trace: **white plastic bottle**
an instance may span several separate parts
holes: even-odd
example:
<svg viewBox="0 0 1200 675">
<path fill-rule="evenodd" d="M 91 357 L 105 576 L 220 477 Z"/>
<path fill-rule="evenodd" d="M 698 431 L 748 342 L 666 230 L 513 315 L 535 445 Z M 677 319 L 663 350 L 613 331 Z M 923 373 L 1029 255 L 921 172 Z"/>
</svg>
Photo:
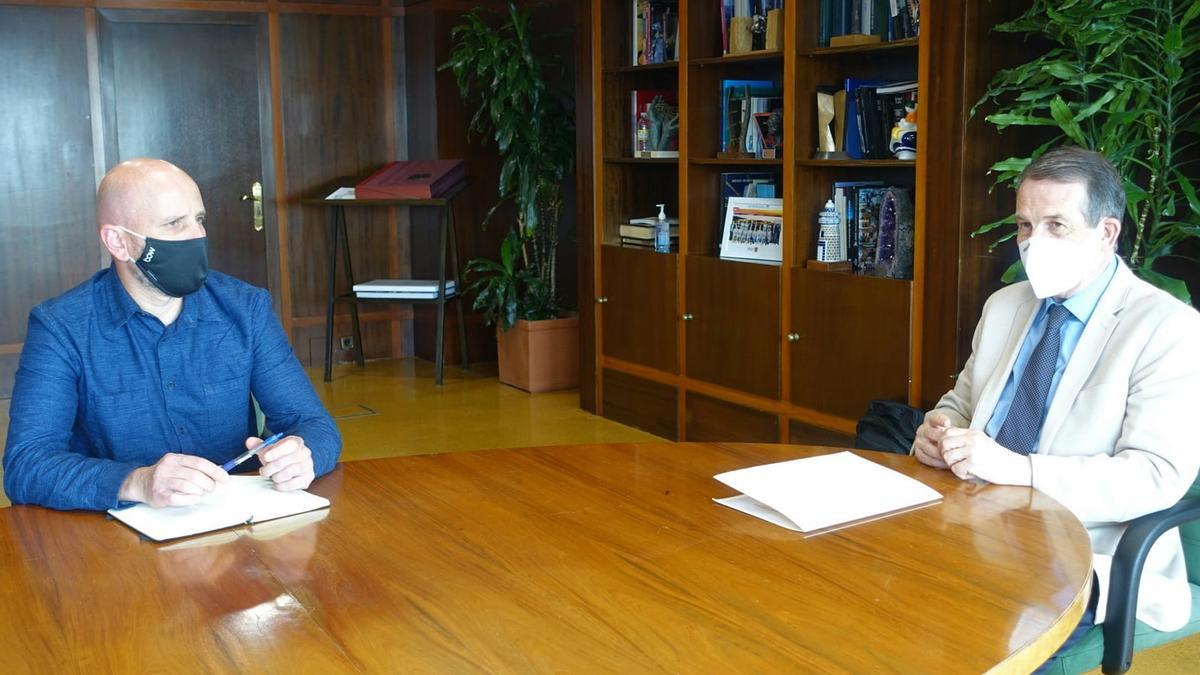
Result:
<svg viewBox="0 0 1200 675">
<path fill-rule="evenodd" d="M 819 231 L 818 233 L 817 260 L 824 262 L 835 262 L 841 259 L 840 217 L 832 200 L 828 200 L 818 218 Z"/>
<path fill-rule="evenodd" d="M 660 209 L 655 228 L 655 251 L 661 253 L 670 253 L 670 227 L 669 222 L 665 213 L 665 203 L 656 204 Z"/>
</svg>

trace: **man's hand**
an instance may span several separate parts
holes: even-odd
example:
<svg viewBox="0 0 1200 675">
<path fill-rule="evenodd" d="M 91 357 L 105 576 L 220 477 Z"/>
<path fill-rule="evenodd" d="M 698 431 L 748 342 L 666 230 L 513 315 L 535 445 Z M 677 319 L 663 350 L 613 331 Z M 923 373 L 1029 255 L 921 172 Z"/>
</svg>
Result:
<svg viewBox="0 0 1200 675">
<path fill-rule="evenodd" d="M 1029 458 L 1001 446 L 980 430 L 960 429 L 949 429 L 944 434 L 940 443 L 942 457 L 955 475 L 964 480 L 975 477 L 997 484 L 1031 486 L 1032 473 Z"/>
<path fill-rule="evenodd" d="M 259 459 L 262 464 L 259 474 L 273 481 L 275 489 L 282 491 L 299 490 L 308 487 L 315 478 L 314 466 L 311 451 L 300 436 L 288 436 L 260 454 Z M 245 442 L 247 449 L 253 448 L 262 443 L 262 440 L 256 437 L 248 437 Z"/>
<path fill-rule="evenodd" d="M 228 474 L 218 466 L 201 457 L 172 453 L 168 453 L 153 465 L 136 469 L 127 476 L 119 489 L 118 496 L 119 500 L 143 502 L 155 508 L 190 505 L 199 502 L 202 498 L 228 479 Z"/>
<path fill-rule="evenodd" d="M 930 466 L 943 469 L 948 468 L 948 464 L 943 460 L 940 444 L 944 434 L 953 426 L 950 419 L 946 414 L 934 412 L 930 414 L 917 430 L 913 446 L 914 454 L 919 461 Z"/>
</svg>

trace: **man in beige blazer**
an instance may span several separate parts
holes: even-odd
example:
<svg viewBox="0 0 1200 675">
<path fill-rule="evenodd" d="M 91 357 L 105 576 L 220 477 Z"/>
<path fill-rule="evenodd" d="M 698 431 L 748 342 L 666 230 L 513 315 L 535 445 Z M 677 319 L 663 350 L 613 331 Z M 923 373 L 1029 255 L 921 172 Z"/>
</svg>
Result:
<svg viewBox="0 0 1200 675">
<path fill-rule="evenodd" d="M 1195 428 L 1200 397 L 1200 313 L 1136 277 L 1115 254 L 1126 199 L 1118 176 L 1102 155 L 1075 148 L 1059 148 L 1031 163 L 1021 176 L 1017 198 L 1017 242 L 1030 280 L 1003 288 L 988 299 L 974 335 L 972 353 L 952 390 L 943 396 L 918 430 L 912 453 L 925 464 L 950 470 L 961 478 L 1033 487 L 1063 503 L 1085 524 L 1091 538 L 1099 592 L 1093 594 L 1095 624 L 1104 622 L 1111 557 L 1128 520 L 1174 505 L 1195 480 L 1200 463 L 1200 435 Z M 1157 540 L 1146 563 L 1139 591 L 1137 618 L 1165 632 L 1183 627 L 1190 613 L 1190 593 L 1177 529 Z"/>
</svg>

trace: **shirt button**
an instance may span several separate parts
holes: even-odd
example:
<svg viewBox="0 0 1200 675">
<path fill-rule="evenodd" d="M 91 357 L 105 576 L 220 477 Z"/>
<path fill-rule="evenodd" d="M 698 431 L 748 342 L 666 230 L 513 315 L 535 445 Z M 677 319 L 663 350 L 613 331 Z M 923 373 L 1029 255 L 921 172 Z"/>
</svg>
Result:
<svg viewBox="0 0 1200 675">
<path fill-rule="evenodd" d="M 173 390 L 175 387 L 175 382 L 173 381 L 168 381 L 165 387 L 169 390 Z"/>
<path fill-rule="evenodd" d="M 179 434 L 184 434 L 185 432 L 185 428 L 181 426 L 177 430 Z"/>
</svg>

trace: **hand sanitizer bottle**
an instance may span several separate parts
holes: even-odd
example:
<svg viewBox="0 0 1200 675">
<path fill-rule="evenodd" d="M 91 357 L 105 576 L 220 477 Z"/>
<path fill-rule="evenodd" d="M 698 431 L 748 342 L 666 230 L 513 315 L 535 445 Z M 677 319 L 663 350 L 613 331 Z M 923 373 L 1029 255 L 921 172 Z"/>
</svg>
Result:
<svg viewBox="0 0 1200 675">
<path fill-rule="evenodd" d="M 669 222 L 665 213 L 665 204 L 660 203 L 656 205 L 660 209 L 655 229 L 655 251 L 661 253 L 670 253 L 670 229 Z"/>
</svg>

